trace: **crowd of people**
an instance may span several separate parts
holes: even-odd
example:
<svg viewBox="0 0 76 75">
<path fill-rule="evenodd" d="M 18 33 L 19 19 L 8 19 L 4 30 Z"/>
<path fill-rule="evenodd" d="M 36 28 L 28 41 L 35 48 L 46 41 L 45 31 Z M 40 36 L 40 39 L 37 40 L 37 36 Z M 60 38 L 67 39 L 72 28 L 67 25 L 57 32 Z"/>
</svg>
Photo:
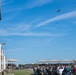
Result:
<svg viewBox="0 0 76 75">
<path fill-rule="evenodd" d="M 75 66 L 65 65 L 67 66 L 61 65 L 57 66 L 56 64 L 56 66 L 54 65 L 52 66 L 41 66 L 33 67 L 34 75 L 76 75 L 76 66 Z"/>
</svg>

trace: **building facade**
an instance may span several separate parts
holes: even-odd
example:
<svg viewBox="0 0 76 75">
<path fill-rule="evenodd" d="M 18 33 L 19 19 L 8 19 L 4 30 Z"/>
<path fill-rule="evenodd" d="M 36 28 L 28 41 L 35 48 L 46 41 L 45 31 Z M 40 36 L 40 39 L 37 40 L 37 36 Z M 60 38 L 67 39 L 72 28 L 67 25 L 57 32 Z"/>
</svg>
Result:
<svg viewBox="0 0 76 75">
<path fill-rule="evenodd" d="M 0 72 L 1 72 L 6 69 L 6 60 L 4 52 L 2 49 L 2 43 L 0 43 Z"/>
</svg>

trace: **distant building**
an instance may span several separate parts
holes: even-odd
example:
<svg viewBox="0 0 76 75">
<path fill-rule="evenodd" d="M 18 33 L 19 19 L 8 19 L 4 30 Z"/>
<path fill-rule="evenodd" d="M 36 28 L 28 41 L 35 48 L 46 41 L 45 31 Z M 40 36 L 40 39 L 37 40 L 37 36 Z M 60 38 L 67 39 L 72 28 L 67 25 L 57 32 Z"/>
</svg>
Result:
<svg viewBox="0 0 76 75">
<path fill-rule="evenodd" d="M 65 59 L 66 60 L 41 60 L 36 63 L 39 64 L 70 64 L 70 63 L 74 64 L 75 60 L 73 63 L 73 60 L 69 60 Z"/>
</svg>

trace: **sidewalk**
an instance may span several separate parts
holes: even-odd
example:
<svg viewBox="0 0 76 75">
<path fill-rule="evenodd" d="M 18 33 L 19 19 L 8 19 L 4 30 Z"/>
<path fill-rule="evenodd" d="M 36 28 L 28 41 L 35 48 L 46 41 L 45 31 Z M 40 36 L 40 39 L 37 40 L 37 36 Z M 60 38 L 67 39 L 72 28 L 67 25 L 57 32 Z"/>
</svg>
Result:
<svg viewBox="0 0 76 75">
<path fill-rule="evenodd" d="M 6 74 L 9 75 L 15 75 L 13 74 Z"/>
<path fill-rule="evenodd" d="M 7 73 L 9 74 L 4 73 L 4 75 L 15 75 L 13 74 Z M 2 75 L 1 72 L 0 75 Z"/>
</svg>

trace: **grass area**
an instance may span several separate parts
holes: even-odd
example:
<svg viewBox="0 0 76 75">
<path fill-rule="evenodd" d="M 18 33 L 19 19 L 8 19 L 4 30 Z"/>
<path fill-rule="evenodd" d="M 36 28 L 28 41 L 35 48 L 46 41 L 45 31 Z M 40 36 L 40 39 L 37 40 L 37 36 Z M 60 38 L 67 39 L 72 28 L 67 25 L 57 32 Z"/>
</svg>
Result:
<svg viewBox="0 0 76 75">
<path fill-rule="evenodd" d="M 33 75 L 33 70 L 31 69 L 27 69 L 23 70 L 16 70 L 9 72 L 15 75 Z"/>
</svg>

